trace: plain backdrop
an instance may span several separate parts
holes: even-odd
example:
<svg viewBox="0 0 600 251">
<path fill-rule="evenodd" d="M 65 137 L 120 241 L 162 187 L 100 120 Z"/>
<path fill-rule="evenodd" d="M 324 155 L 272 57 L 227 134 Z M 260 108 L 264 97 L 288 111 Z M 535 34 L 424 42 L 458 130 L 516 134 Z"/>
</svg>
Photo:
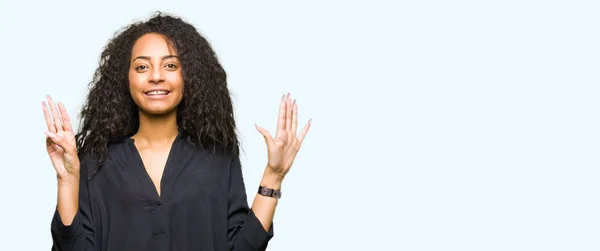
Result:
<svg viewBox="0 0 600 251">
<path fill-rule="evenodd" d="M 73 119 L 77 116 L 103 47 L 123 25 L 149 18 L 156 10 L 179 15 L 197 27 L 212 44 L 226 70 L 244 151 L 242 158 L 249 203 L 251 203 L 266 163 L 266 145 L 253 123 L 275 130 L 279 97 L 288 91 L 298 100 L 301 126 L 312 117 L 313 126 L 284 184 L 283 195 L 275 215 L 275 235 L 267 250 L 600 250 L 599 155 L 600 146 L 599 91 L 600 6 L 597 1 L 294 1 L 190 1 L 186 3 L 162 1 L 96 1 L 92 3 L 49 1 L 4 1 L 0 1 L 0 81 L 2 88 L 0 211 L 2 250 L 47 250 L 51 247 L 50 224 L 56 201 L 56 176 L 44 148 L 44 122 L 41 103 L 47 93 L 65 103 Z"/>
</svg>

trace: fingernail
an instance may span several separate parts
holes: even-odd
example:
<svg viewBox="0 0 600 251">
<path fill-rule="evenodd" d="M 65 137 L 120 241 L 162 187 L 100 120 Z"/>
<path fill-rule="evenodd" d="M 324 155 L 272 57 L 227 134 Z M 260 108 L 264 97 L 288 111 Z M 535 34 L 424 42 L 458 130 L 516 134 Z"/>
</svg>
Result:
<svg viewBox="0 0 600 251">
<path fill-rule="evenodd" d="M 57 136 L 53 133 L 48 131 L 45 131 L 45 134 L 49 137 L 53 138 Z"/>
<path fill-rule="evenodd" d="M 310 119 L 309 119 L 308 123 L 311 123 L 312 122 L 312 118 Z"/>
</svg>

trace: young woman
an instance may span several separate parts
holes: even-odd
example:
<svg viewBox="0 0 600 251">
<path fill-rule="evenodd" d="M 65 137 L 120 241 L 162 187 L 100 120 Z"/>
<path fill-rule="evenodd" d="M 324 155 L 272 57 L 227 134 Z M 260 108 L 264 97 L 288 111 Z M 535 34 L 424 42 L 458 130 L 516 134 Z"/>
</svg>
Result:
<svg viewBox="0 0 600 251">
<path fill-rule="evenodd" d="M 226 81 L 226 74 L 209 44 L 193 26 L 174 16 L 158 14 L 147 21 L 131 24 L 110 41 L 101 55 L 101 61 L 92 81 L 87 99 L 82 109 L 80 132 L 75 135 L 68 115 L 63 104 L 56 105 L 49 96 L 42 106 L 48 127 L 46 145 L 52 163 L 57 172 L 58 184 L 57 207 L 51 225 L 54 250 L 265 250 L 268 242 L 273 236 L 272 222 L 283 179 L 289 170 L 310 126 L 310 119 L 301 132 L 297 132 L 298 107 L 288 94 L 281 98 L 276 133 L 274 137 L 264 128 L 255 127 L 264 136 L 268 150 L 268 162 L 251 208 L 247 204 L 246 193 L 240 165 L 238 141 L 232 103 Z"/>
</svg>

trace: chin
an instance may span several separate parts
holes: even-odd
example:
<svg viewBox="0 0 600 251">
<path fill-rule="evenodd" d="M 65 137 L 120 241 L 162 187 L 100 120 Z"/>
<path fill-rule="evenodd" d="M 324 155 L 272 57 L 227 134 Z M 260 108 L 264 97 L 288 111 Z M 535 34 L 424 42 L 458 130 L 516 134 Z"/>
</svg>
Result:
<svg viewBox="0 0 600 251">
<path fill-rule="evenodd" d="M 140 107 L 140 110 L 145 113 L 151 115 L 166 115 L 175 112 L 176 108 L 176 106 L 172 106 L 174 107 Z"/>
</svg>

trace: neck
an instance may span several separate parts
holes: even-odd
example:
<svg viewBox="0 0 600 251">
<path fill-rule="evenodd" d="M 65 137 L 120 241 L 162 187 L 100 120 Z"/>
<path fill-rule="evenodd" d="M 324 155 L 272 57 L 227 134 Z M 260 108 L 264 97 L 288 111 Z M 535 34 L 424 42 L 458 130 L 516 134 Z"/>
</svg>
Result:
<svg viewBox="0 0 600 251">
<path fill-rule="evenodd" d="M 153 115 L 144 113 L 140 111 L 139 116 L 140 121 L 138 131 L 131 137 L 138 143 L 142 143 L 150 145 L 153 144 L 163 144 L 172 142 L 178 134 L 177 117 L 176 109 L 175 111 L 161 115 Z"/>
</svg>

